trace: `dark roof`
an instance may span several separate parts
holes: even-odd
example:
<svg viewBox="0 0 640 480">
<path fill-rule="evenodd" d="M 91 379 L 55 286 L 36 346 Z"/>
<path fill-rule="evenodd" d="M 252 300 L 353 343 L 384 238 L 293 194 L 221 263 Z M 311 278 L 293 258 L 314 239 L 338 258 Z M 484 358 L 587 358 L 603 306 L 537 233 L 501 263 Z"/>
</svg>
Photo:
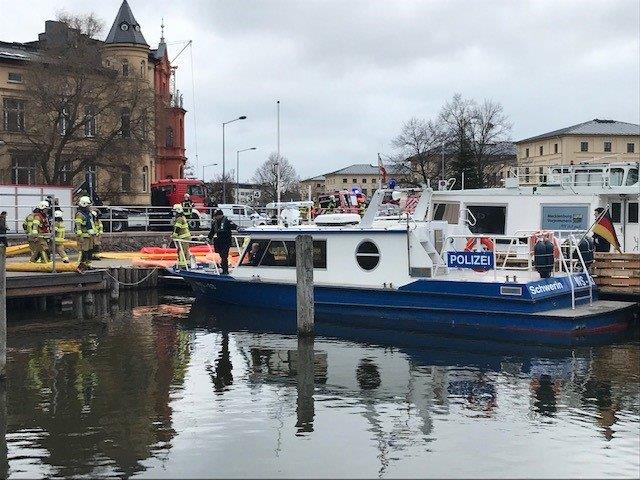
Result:
<svg viewBox="0 0 640 480">
<path fill-rule="evenodd" d="M 517 144 L 566 135 L 640 135 L 640 125 L 612 120 L 598 119 L 563 128 L 539 135 L 531 137 L 515 142 Z"/>
<path fill-rule="evenodd" d="M 105 40 L 105 44 L 137 44 L 147 46 L 148 45 L 141 32 L 140 26 L 135 19 L 129 6 L 127 0 L 124 0 L 117 14 L 113 24 Z"/>
<path fill-rule="evenodd" d="M 315 181 L 323 181 L 325 180 L 325 176 L 323 175 L 319 175 L 314 177 L 313 177 L 302 180 L 302 182 Z"/>
<path fill-rule="evenodd" d="M 163 37 L 159 44 L 157 49 L 154 49 L 150 50 L 150 57 L 154 60 L 159 60 L 163 58 L 167 51 L 167 47 Z"/>
<path fill-rule="evenodd" d="M 35 48 L 27 46 L 23 44 L 12 42 L 4 42 L 0 41 L 0 59 L 6 60 L 23 61 L 28 61 L 37 59 L 39 56 Z"/>
<path fill-rule="evenodd" d="M 379 167 L 377 165 L 365 164 L 354 164 L 343 168 L 326 174 L 324 175 L 379 175 L 380 173 Z M 390 169 L 386 166 L 387 170 Z"/>
</svg>

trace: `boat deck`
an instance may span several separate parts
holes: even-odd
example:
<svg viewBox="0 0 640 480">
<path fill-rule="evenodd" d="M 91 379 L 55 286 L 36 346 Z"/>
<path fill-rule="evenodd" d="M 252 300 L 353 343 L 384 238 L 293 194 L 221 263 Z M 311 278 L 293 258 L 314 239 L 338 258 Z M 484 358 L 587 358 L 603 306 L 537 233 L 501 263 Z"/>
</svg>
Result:
<svg viewBox="0 0 640 480">
<path fill-rule="evenodd" d="M 640 308 L 637 303 L 632 302 L 605 300 L 597 300 L 591 304 L 579 305 L 574 309 L 570 307 L 533 313 L 534 316 L 550 316 L 568 318 L 584 317 L 594 315 L 604 314 L 622 309 L 630 308 L 636 304 L 636 308 Z"/>
</svg>

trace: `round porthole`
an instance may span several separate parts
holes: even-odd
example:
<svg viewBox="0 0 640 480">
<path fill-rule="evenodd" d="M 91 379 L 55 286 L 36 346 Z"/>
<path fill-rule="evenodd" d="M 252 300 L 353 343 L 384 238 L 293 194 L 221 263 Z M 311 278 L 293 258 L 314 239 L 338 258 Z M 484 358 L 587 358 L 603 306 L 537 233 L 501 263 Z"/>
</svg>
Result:
<svg viewBox="0 0 640 480">
<path fill-rule="evenodd" d="M 376 268 L 378 264 L 380 259 L 380 255 L 379 250 L 375 243 L 367 240 L 360 243 L 357 248 L 356 253 L 356 259 L 359 266 L 363 269 L 368 271 L 372 270 Z"/>
</svg>

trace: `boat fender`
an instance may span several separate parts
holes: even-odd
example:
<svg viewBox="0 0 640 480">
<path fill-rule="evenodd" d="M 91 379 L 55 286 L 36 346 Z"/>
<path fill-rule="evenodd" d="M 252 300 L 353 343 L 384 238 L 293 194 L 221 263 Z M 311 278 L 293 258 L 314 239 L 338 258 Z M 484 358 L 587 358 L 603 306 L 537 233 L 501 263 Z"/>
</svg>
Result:
<svg viewBox="0 0 640 480">
<path fill-rule="evenodd" d="M 548 240 L 539 239 L 537 243 L 534 246 L 534 266 L 537 272 L 540 274 L 541 278 L 549 278 L 553 270 L 554 262 L 554 246 L 552 242 Z"/>
</svg>

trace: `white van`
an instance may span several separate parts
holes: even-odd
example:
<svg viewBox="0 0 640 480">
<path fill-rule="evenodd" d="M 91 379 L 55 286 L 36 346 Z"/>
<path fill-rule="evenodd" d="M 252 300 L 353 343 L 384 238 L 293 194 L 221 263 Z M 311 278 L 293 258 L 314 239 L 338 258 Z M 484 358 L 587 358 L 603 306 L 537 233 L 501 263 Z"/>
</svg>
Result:
<svg viewBox="0 0 640 480">
<path fill-rule="evenodd" d="M 267 224 L 267 220 L 266 216 L 260 214 L 253 208 L 249 206 L 238 204 L 220 204 L 216 207 L 223 211 L 224 215 L 231 221 L 236 224 L 239 228 L 243 228 Z"/>
</svg>

